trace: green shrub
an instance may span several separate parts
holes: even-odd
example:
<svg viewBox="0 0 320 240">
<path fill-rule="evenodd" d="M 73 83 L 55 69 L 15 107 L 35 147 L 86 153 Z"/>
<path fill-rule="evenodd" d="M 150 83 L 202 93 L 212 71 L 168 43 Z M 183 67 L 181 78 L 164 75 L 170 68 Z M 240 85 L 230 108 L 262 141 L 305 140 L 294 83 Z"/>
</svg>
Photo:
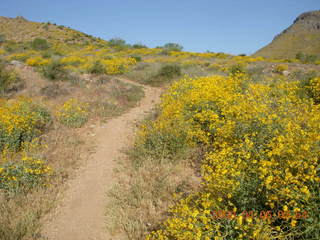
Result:
<svg viewBox="0 0 320 240">
<path fill-rule="evenodd" d="M 233 75 L 240 73 L 246 73 L 246 70 L 243 65 L 239 64 L 234 64 L 236 65 L 232 65 L 229 69 L 230 74 Z"/>
<path fill-rule="evenodd" d="M 64 67 L 66 66 L 58 60 L 53 60 L 52 62 L 47 65 L 43 66 L 42 66 L 40 70 L 43 76 L 48 79 L 53 81 L 66 80 L 68 79 L 68 74 Z"/>
<path fill-rule="evenodd" d="M 301 98 L 311 98 L 313 97 L 312 88 L 311 84 L 312 86 L 311 80 L 317 77 L 317 72 L 313 71 L 304 72 L 304 71 L 299 70 L 294 72 L 293 72 L 291 76 L 290 77 L 294 80 L 298 80 L 299 82 L 299 87 L 297 91 L 297 95 Z"/>
<path fill-rule="evenodd" d="M 105 84 L 106 83 L 110 83 L 111 79 L 110 76 L 106 75 L 101 75 L 96 79 L 95 83 L 99 85 Z"/>
<path fill-rule="evenodd" d="M 164 50 L 169 51 L 182 51 L 183 47 L 183 46 L 177 43 L 168 43 L 164 45 L 163 48 Z"/>
<path fill-rule="evenodd" d="M 4 34 L 0 34 L 0 44 L 4 43 L 6 40 L 6 38 Z"/>
<path fill-rule="evenodd" d="M 53 51 L 49 50 L 46 51 L 42 53 L 42 57 L 47 59 L 52 57 L 54 55 Z"/>
<path fill-rule="evenodd" d="M 293 72 L 292 73 L 290 76 L 292 79 L 292 80 L 296 80 L 300 81 L 304 85 L 308 83 L 312 78 L 317 77 L 317 72 L 315 71 L 307 71 L 297 70 Z"/>
<path fill-rule="evenodd" d="M 181 70 L 180 66 L 176 65 L 165 65 L 159 70 L 158 75 L 160 77 L 165 77 L 163 78 L 171 79 L 175 77 L 181 76 Z"/>
<path fill-rule="evenodd" d="M 301 53 L 303 52 L 298 52 L 296 55 L 296 59 L 297 59 L 303 63 L 315 63 L 317 61 L 318 57 L 315 55 L 307 54 Z"/>
<path fill-rule="evenodd" d="M 299 61 L 303 61 L 304 57 L 304 54 L 302 52 L 298 52 L 296 55 L 296 59 L 301 60 Z"/>
<path fill-rule="evenodd" d="M 306 55 L 305 59 L 305 63 L 315 63 L 317 60 L 319 58 L 315 55 Z"/>
<path fill-rule="evenodd" d="M 31 48 L 30 43 L 25 42 L 23 43 L 19 43 L 14 41 L 8 40 L 3 43 L 4 49 L 9 53 L 17 52 L 20 53 Z"/>
<path fill-rule="evenodd" d="M 36 38 L 31 42 L 32 49 L 33 48 L 35 50 L 47 50 L 49 47 L 49 45 L 46 39 Z"/>
<path fill-rule="evenodd" d="M 120 38 L 113 38 L 109 40 L 109 46 L 115 48 L 119 50 L 122 50 L 128 47 L 128 44 L 127 46 L 126 41 Z"/>
<path fill-rule="evenodd" d="M 135 43 L 137 44 L 133 44 L 132 47 L 133 48 L 135 49 L 148 48 L 146 45 L 139 43 Z"/>
<path fill-rule="evenodd" d="M 142 60 L 141 56 L 137 55 L 130 55 L 130 57 L 135 59 L 137 63 L 138 62 L 141 62 Z"/>
<path fill-rule="evenodd" d="M 165 65 L 161 67 L 158 71 L 159 72 L 154 73 L 147 78 L 144 82 L 153 86 L 160 86 L 164 83 L 168 82 L 173 79 L 182 75 L 181 67 L 178 65 L 174 65 L 168 64 L 170 65 Z"/>
<path fill-rule="evenodd" d="M 98 59 L 97 62 L 96 60 L 88 70 L 89 73 L 94 74 L 106 74 L 106 68 Z"/>
<path fill-rule="evenodd" d="M 309 97 L 312 98 L 315 104 L 320 104 L 320 77 L 314 77 L 316 78 L 312 78 L 309 82 L 309 86 L 307 86 L 307 92 Z"/>
</svg>

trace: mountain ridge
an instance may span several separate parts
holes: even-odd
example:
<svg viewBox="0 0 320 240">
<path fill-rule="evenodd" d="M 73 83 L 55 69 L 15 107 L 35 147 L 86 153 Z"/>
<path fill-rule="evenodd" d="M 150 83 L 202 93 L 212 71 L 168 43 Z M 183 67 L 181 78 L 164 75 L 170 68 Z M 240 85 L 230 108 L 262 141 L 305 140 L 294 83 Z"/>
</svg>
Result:
<svg viewBox="0 0 320 240">
<path fill-rule="evenodd" d="M 23 17 L 19 16 L 15 18 L 12 18 L 0 16 L 0 33 L 6 40 L 10 40 L 18 42 L 30 41 L 36 38 L 43 38 L 49 41 L 54 42 L 77 43 L 90 43 L 107 42 L 103 40 L 82 32 L 62 25 L 58 25 L 53 23 L 47 22 L 45 23 L 30 21 Z"/>
<path fill-rule="evenodd" d="M 293 22 L 294 23 L 284 30 L 279 34 L 275 36 L 272 42 L 258 50 L 253 56 L 260 56 L 270 58 L 292 58 L 296 56 L 296 54 L 300 53 L 312 55 L 316 55 L 320 56 L 320 10 L 301 13 Z"/>
</svg>

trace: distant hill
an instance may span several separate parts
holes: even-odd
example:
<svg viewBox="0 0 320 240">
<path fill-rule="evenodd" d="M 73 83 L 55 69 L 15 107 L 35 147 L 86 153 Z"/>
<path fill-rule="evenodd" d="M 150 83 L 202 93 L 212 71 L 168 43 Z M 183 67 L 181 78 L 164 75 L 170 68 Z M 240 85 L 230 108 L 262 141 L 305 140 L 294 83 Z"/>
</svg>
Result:
<svg viewBox="0 0 320 240">
<path fill-rule="evenodd" d="M 0 35 L 7 40 L 11 40 L 19 42 L 22 41 L 30 41 L 36 38 L 44 38 L 52 42 L 77 43 L 85 43 L 100 42 L 104 40 L 102 40 L 81 32 L 61 25 L 60 26 L 50 23 L 51 22 L 43 23 L 29 21 L 22 17 L 10 18 L 0 16 Z"/>
<path fill-rule="evenodd" d="M 298 52 L 300 53 L 312 55 L 316 55 L 320 56 L 320 11 L 312 11 L 301 14 L 294 22 L 291 26 L 275 37 L 271 43 L 257 51 L 253 56 L 261 56 L 269 58 L 294 58 Z"/>
</svg>

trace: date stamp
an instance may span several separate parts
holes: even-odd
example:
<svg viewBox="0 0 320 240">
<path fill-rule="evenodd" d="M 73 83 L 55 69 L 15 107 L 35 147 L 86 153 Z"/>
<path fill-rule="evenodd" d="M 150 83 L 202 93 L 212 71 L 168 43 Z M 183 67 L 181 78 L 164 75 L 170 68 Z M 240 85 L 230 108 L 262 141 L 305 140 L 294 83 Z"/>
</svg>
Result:
<svg viewBox="0 0 320 240">
<path fill-rule="evenodd" d="M 252 219 L 255 218 L 259 218 L 263 220 L 278 219 L 282 219 L 287 220 L 292 219 L 296 220 L 301 219 L 307 219 L 308 217 L 308 212 L 306 211 L 284 211 L 280 210 L 276 211 L 256 211 L 252 210 L 246 211 L 239 213 L 233 211 L 217 210 L 212 210 L 211 213 L 214 219 L 227 219 L 231 220 L 241 215 L 244 219 L 248 218 Z"/>
</svg>

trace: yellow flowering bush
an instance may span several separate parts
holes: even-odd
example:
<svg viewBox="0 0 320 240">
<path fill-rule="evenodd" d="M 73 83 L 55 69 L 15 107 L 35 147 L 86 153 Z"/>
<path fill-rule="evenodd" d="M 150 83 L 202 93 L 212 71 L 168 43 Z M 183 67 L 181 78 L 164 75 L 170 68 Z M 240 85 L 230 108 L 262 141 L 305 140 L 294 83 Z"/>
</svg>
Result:
<svg viewBox="0 0 320 240">
<path fill-rule="evenodd" d="M 28 142 L 41 134 L 46 128 L 50 124 L 51 120 L 49 113 L 42 107 L 38 105 L 33 103 L 30 99 L 25 98 L 21 98 L 10 102 L 4 101 L 0 103 L 0 151 L 6 147 L 12 150 L 19 150 L 21 146 L 24 142 Z"/>
<path fill-rule="evenodd" d="M 274 69 L 274 72 L 277 73 L 282 74 L 284 71 L 288 70 L 289 66 L 288 68 L 288 65 L 284 64 L 278 64 L 280 65 L 276 65 Z"/>
<path fill-rule="evenodd" d="M 160 53 L 161 51 L 161 49 L 151 48 L 142 48 L 138 49 L 128 49 L 121 51 L 117 52 L 116 55 L 119 56 L 134 55 L 132 54 L 143 55 L 155 55 Z"/>
<path fill-rule="evenodd" d="M 26 61 L 26 64 L 30 66 L 44 66 L 49 64 L 50 62 L 50 60 L 42 58 L 43 57 L 37 56 L 36 57 L 30 58 L 29 57 Z"/>
<path fill-rule="evenodd" d="M 320 77 L 316 77 L 310 80 L 310 87 L 311 95 L 317 105 L 318 104 L 320 103 Z"/>
<path fill-rule="evenodd" d="M 31 50 L 33 51 L 28 51 L 15 53 L 11 54 L 8 57 L 7 55 L 7 59 L 10 61 L 13 60 L 24 61 L 33 56 L 38 52 Z"/>
<path fill-rule="evenodd" d="M 126 72 L 129 68 L 129 66 L 134 65 L 136 64 L 136 60 L 134 58 L 128 57 L 130 58 L 117 58 L 101 60 L 102 64 L 104 64 L 106 67 L 106 73 L 111 75 L 116 74 L 118 74 Z"/>
<path fill-rule="evenodd" d="M 0 95 L 2 95 L 7 92 L 14 89 L 19 82 L 21 82 L 21 80 L 19 76 L 16 71 L 6 69 L 6 67 L 0 60 Z"/>
<path fill-rule="evenodd" d="M 107 74 L 112 75 L 125 73 L 129 68 L 131 65 L 135 65 L 137 61 L 133 58 L 131 57 L 127 58 L 109 57 L 106 59 L 100 59 L 95 58 L 91 59 L 91 62 L 84 63 L 82 66 L 79 67 L 86 69 L 87 72 L 97 74 Z"/>
<path fill-rule="evenodd" d="M 80 64 L 84 63 L 85 61 L 85 59 L 78 56 L 68 56 L 61 59 L 61 61 L 62 64 L 77 66 Z"/>
<path fill-rule="evenodd" d="M 320 237 L 318 229 L 319 225 L 320 182 L 319 169 L 320 139 L 320 107 L 308 98 L 298 97 L 299 86 L 298 82 L 291 82 L 283 78 L 276 81 L 269 81 L 257 83 L 252 81 L 242 72 L 233 74 L 228 77 L 220 76 L 203 77 L 194 79 L 186 78 L 174 83 L 162 99 L 160 114 L 153 124 L 152 129 L 144 129 L 145 139 L 154 132 L 168 132 L 185 141 L 190 146 L 205 146 L 207 151 L 201 165 L 202 186 L 201 190 L 183 199 L 170 209 L 171 215 L 163 224 L 161 228 L 149 234 L 146 239 L 280 239 L 287 239 L 290 235 L 296 239 L 316 239 Z M 216 210 L 234 212 L 230 219 L 213 217 L 212 212 Z M 246 217 L 244 212 L 251 210 L 257 213 L 270 211 L 272 218 L 257 215 Z M 304 213 L 307 219 L 300 219 L 293 216 Z M 280 214 L 283 210 L 292 214 L 284 217 Z"/>
<path fill-rule="evenodd" d="M 26 142 L 22 144 L 22 148 L 21 152 L 17 153 L 13 153 L 8 149 L 4 149 L 1 154 L 0 165 L 0 190 L 7 192 L 15 193 L 20 192 L 26 192 L 35 187 L 40 186 L 41 183 L 43 187 L 45 183 L 44 181 L 51 175 L 52 171 L 50 167 L 48 167 L 44 160 L 39 156 L 39 151 L 42 147 L 40 146 L 38 141 L 36 139 L 31 142 Z"/>
<path fill-rule="evenodd" d="M 80 127 L 86 123 L 88 119 L 87 104 L 82 103 L 78 102 L 79 101 L 75 99 L 71 99 L 67 101 L 66 101 L 56 113 L 56 115 L 59 121 L 63 124 L 69 127 L 77 128 Z"/>
</svg>

